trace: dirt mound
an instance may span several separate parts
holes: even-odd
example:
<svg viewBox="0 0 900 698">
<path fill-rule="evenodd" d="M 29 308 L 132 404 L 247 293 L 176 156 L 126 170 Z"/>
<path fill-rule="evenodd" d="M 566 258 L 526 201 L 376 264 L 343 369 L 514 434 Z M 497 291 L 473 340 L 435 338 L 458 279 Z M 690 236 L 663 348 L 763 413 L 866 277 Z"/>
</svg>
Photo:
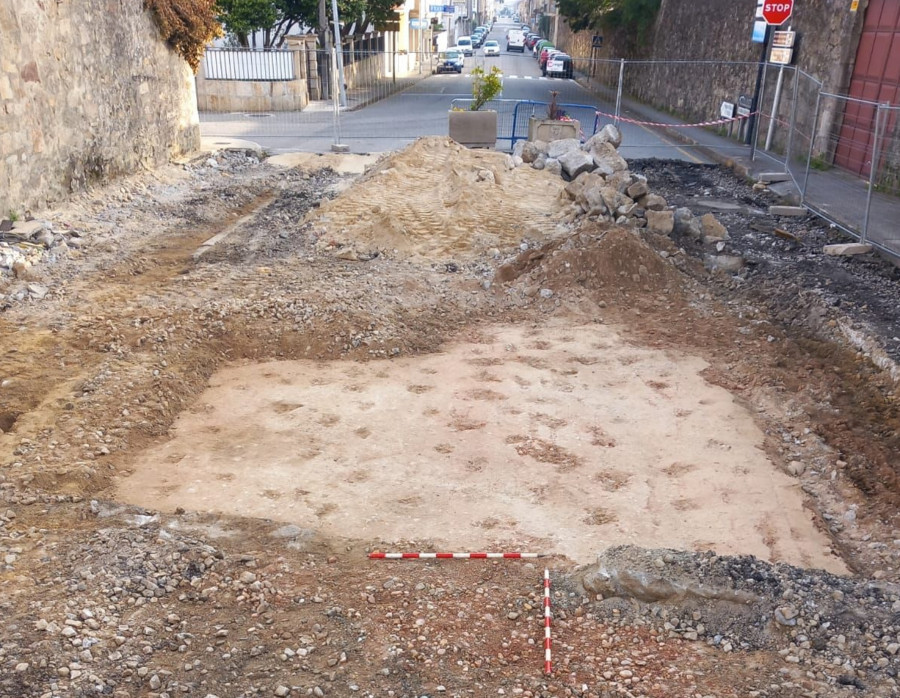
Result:
<svg viewBox="0 0 900 698">
<path fill-rule="evenodd" d="M 596 301 L 625 294 L 681 294 L 687 278 L 637 234 L 622 228 L 594 226 L 583 228 L 577 233 L 562 239 L 552 241 L 539 248 L 527 250 L 497 270 L 496 280 L 503 283 L 514 283 L 558 292 L 577 285 L 597 296 Z"/>
<path fill-rule="evenodd" d="M 433 137 L 421 139 L 406 149 L 381 160 L 350 190 L 325 203 L 308 220 L 319 235 L 321 247 L 351 246 L 361 251 L 391 250 L 422 257 L 459 256 L 519 242 L 523 237 L 542 238 L 553 231 L 560 206 L 559 194 L 562 184 L 558 177 L 528 168 L 508 169 L 508 155 L 492 151 L 470 150 L 446 138 Z"/>
</svg>

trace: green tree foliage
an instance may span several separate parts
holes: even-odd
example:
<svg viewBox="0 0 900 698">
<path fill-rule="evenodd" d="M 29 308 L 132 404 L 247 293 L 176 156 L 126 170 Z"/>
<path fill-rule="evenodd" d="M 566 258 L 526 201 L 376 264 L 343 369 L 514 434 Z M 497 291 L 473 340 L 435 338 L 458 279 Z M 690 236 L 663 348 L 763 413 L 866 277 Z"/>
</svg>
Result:
<svg viewBox="0 0 900 698">
<path fill-rule="evenodd" d="M 249 35 L 258 30 L 264 32 L 264 48 L 281 47 L 286 35 L 296 26 L 313 28 L 318 26 L 318 0 L 218 0 L 219 17 L 229 34 L 233 35 L 241 45 L 247 46 Z M 356 35 L 363 33 L 369 24 L 385 20 L 397 4 L 397 0 L 338 0 L 338 11 L 345 35 L 354 26 Z M 331 1 L 327 0 L 326 5 L 328 20 L 331 23 Z"/>
<path fill-rule="evenodd" d="M 196 73 L 206 45 L 213 39 L 222 35 L 222 28 L 216 18 L 215 0 L 145 0 L 144 5 L 151 13 L 164 40 L 180 55 L 184 58 Z"/>
<path fill-rule="evenodd" d="M 217 0 L 218 18 L 228 32 L 236 37 L 241 46 L 248 46 L 248 36 L 256 31 L 272 27 L 276 22 L 278 18 L 276 6 L 272 0 Z"/>
<path fill-rule="evenodd" d="M 559 0 L 560 13 L 566 18 L 573 31 L 603 29 L 611 31 L 622 30 L 633 44 L 639 44 L 645 41 L 661 4 L 661 0 Z"/>
</svg>

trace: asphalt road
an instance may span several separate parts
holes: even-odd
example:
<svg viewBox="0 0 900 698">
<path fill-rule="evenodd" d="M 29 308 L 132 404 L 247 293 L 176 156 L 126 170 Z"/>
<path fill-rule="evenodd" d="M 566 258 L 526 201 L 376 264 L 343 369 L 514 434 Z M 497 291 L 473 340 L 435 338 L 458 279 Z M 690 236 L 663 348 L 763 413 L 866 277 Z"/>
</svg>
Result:
<svg viewBox="0 0 900 698">
<path fill-rule="evenodd" d="M 296 151 L 320 152 L 329 150 L 333 143 L 344 143 L 354 152 L 383 152 L 402 147 L 420 136 L 448 134 L 447 113 L 456 99 L 471 99 L 471 68 L 499 66 L 503 73 L 503 90 L 498 102 L 490 106 L 499 112 L 501 137 L 497 148 L 510 149 L 512 128 L 520 135 L 526 132 L 528 116 L 546 114 L 546 105 L 515 105 L 519 101 L 549 102 L 551 90 L 559 92 L 557 100 L 566 113 L 579 121 L 586 136 L 610 120 L 603 118 L 595 125 L 595 111 L 614 113 L 614 105 L 604 101 L 573 80 L 543 77 L 537 62 L 528 49 L 523 53 L 506 51 L 505 31 L 512 26 L 497 23 L 489 36 L 501 44 L 501 56 L 484 58 L 481 48 L 468 58 L 462 75 L 446 74 L 427 76 L 403 91 L 360 108 L 343 111 L 337 117 L 327 104 L 313 105 L 304 111 L 260 114 L 201 114 L 201 131 L 204 136 L 241 138 L 257 142 L 272 153 Z M 661 157 L 703 162 L 702 156 L 687 150 L 644 126 L 621 123 L 627 158 Z"/>
</svg>

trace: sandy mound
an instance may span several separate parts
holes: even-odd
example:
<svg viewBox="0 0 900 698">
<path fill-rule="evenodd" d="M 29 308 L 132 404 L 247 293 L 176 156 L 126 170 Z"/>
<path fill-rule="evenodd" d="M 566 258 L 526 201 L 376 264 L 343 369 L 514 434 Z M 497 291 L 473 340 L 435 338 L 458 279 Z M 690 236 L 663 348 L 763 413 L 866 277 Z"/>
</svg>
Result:
<svg viewBox="0 0 900 698">
<path fill-rule="evenodd" d="M 590 227 L 563 239 L 552 241 L 539 248 L 528 250 L 517 256 L 513 261 L 498 268 L 496 278 L 497 282 L 544 288 L 557 292 L 576 285 L 601 299 L 634 294 L 681 293 L 686 280 L 682 273 L 633 232 L 620 228 Z"/>
<path fill-rule="evenodd" d="M 558 196 L 563 183 L 559 178 L 530 168 L 507 169 L 508 156 L 494 151 L 469 150 L 445 137 L 422 138 L 406 149 L 383 159 L 352 188 L 325 204 L 308 219 L 319 234 L 321 246 L 334 249 L 349 245 L 360 251 L 393 250 L 424 257 L 458 256 L 516 243 L 524 237 L 541 238 L 553 230 L 560 203 Z"/>
</svg>

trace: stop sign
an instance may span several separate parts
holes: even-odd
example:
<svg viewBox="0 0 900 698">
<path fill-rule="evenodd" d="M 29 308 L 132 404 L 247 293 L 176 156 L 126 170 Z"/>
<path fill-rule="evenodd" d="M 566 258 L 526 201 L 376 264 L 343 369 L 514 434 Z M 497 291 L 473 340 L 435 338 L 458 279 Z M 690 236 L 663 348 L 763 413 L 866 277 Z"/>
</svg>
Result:
<svg viewBox="0 0 900 698">
<path fill-rule="evenodd" d="M 793 8 L 793 0 L 764 0 L 762 10 L 762 15 L 767 24 L 777 26 L 782 24 L 791 16 Z"/>
</svg>

